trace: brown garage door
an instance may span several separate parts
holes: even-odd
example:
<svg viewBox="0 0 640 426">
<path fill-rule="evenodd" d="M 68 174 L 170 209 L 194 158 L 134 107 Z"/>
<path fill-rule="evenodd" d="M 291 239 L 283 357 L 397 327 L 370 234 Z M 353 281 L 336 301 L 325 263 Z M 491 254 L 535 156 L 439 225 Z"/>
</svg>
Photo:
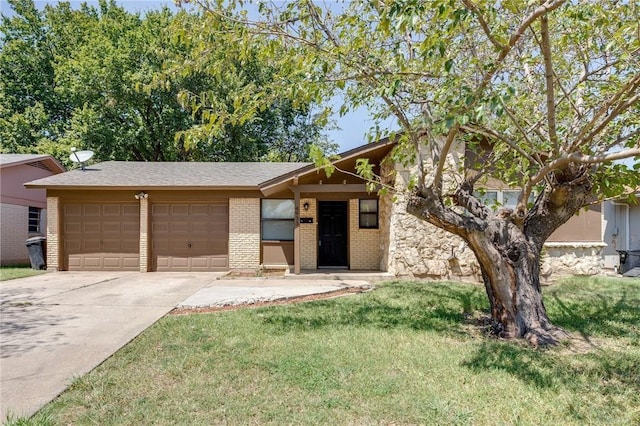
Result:
<svg viewBox="0 0 640 426">
<path fill-rule="evenodd" d="M 219 271 L 228 269 L 228 201 L 203 203 L 152 203 L 152 253 L 155 271 Z"/>
<path fill-rule="evenodd" d="M 139 203 L 69 203 L 64 205 L 63 212 L 64 247 L 68 270 L 139 270 Z"/>
</svg>

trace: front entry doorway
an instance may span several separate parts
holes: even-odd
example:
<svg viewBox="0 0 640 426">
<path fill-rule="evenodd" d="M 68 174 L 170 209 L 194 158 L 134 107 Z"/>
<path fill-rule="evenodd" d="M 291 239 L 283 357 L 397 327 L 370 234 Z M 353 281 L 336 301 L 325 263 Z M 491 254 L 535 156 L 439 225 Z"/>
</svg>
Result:
<svg viewBox="0 0 640 426">
<path fill-rule="evenodd" d="M 347 239 L 348 231 L 348 203 L 345 201 L 319 201 L 318 206 L 318 267 L 348 267 L 348 243 Z"/>
</svg>

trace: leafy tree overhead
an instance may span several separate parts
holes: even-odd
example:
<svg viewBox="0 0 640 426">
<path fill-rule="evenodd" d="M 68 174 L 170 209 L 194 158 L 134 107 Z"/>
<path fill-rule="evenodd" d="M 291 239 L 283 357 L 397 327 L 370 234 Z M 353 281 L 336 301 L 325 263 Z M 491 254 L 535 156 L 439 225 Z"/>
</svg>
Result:
<svg viewBox="0 0 640 426">
<path fill-rule="evenodd" d="M 314 142 L 323 143 L 329 151 L 335 147 L 325 143 L 322 128 L 326 120 L 316 114 L 314 107 L 310 102 L 294 102 L 287 97 L 274 98 L 271 104 L 244 117 L 242 121 L 223 121 L 220 129 L 205 126 L 202 121 L 231 107 L 233 98 L 228 88 L 235 84 L 255 88 L 274 71 L 269 63 L 254 56 L 238 57 L 233 45 L 218 44 L 206 56 L 220 58 L 216 65 L 226 72 L 216 75 L 205 70 L 194 70 L 187 74 L 172 65 L 187 64 L 196 54 L 196 44 L 186 43 L 175 35 L 176 29 L 187 23 L 191 26 L 202 25 L 200 15 L 184 12 L 175 15 L 167 9 L 152 11 L 143 16 L 128 12 L 113 1 L 102 0 L 97 8 L 84 5 L 75 10 L 65 1 L 38 11 L 32 0 L 9 0 L 15 15 L 2 18 L 0 62 L 0 134 L 3 152 L 47 152 L 66 162 L 71 146 L 95 150 L 97 160 L 180 161 L 254 161 L 273 159 L 303 160 L 307 158 L 310 144 Z M 205 109 L 194 110 L 188 100 L 190 94 L 202 95 L 212 103 Z M 292 144 L 301 144 L 301 148 L 290 156 Z"/>
<path fill-rule="evenodd" d="M 460 236 L 477 255 L 495 322 L 505 337 L 523 337 L 535 344 L 555 344 L 565 333 L 551 324 L 542 299 L 539 274 L 541 251 L 548 237 L 580 209 L 606 197 L 621 196 L 639 184 L 640 88 L 640 8 L 636 2 L 543 0 L 536 1 L 444 0 L 352 1 L 327 7 L 308 0 L 279 3 L 275 6 L 260 5 L 250 16 L 242 8 L 243 2 L 208 2 L 198 1 L 209 21 L 224 19 L 243 26 L 242 39 L 236 31 L 233 42 L 262 49 L 262 56 L 273 58 L 272 52 L 284 49 L 278 68 L 290 71 L 264 90 L 268 92 L 283 89 L 309 101 L 343 92 L 347 100 L 343 112 L 366 104 L 378 120 L 395 117 L 401 129 L 395 154 L 396 161 L 422 164 L 415 173 L 407 210 L 420 219 Z M 490 175 L 521 190 L 516 208 L 494 210 L 483 204 L 476 191 Z M 374 180 L 370 165 L 360 161 L 361 175 Z M 461 146 L 467 151 L 466 161 L 452 161 Z M 633 168 L 614 160 L 632 158 Z M 305 85 L 295 83 L 297 77 L 304 77 Z"/>
</svg>

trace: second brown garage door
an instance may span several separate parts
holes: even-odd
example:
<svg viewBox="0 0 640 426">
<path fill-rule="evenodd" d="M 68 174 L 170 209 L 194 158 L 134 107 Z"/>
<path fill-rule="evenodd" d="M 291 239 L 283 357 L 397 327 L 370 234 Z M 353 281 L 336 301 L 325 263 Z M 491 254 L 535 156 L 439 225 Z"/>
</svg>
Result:
<svg viewBox="0 0 640 426">
<path fill-rule="evenodd" d="M 151 231 L 153 266 L 155 271 L 222 271 L 228 269 L 228 240 L 229 234 L 228 201 L 203 203 L 152 203 L 152 216 Z"/>
</svg>

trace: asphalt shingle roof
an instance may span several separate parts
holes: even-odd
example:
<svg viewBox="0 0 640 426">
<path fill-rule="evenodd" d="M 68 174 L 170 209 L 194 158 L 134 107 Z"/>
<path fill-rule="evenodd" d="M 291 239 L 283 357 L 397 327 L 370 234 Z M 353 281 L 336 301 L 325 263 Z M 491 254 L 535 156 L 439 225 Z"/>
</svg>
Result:
<svg viewBox="0 0 640 426">
<path fill-rule="evenodd" d="M 110 161 L 87 166 L 83 172 L 80 168 L 68 172 L 29 182 L 28 186 L 65 187 L 118 187 L 122 188 L 181 187 L 255 188 L 260 184 L 309 165 L 309 163 L 230 162 L 226 163 L 204 162 L 128 162 Z"/>
<path fill-rule="evenodd" d="M 7 165 L 17 163 L 23 163 L 31 161 L 37 161 L 46 159 L 51 156 L 44 154 L 0 154 L 0 165 Z"/>
</svg>

